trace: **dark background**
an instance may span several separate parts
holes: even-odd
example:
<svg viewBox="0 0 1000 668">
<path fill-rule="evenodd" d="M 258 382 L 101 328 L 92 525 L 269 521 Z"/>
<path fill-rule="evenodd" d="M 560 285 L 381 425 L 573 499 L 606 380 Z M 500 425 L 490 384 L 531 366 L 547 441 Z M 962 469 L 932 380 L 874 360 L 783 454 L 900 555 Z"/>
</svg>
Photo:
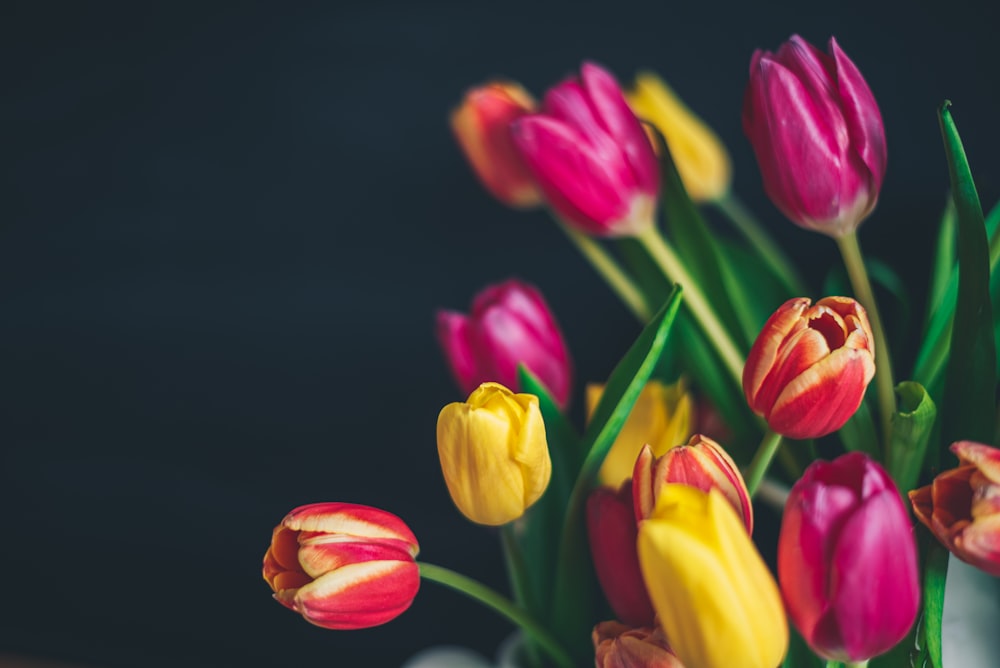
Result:
<svg viewBox="0 0 1000 668">
<path fill-rule="evenodd" d="M 786 223 L 765 198 L 738 116 L 753 48 L 774 49 L 794 31 L 821 47 L 832 33 L 866 76 L 881 105 L 889 138 L 889 169 L 879 206 L 862 230 L 861 241 L 871 257 L 890 258 L 911 290 L 921 291 L 948 179 L 934 110 L 949 97 L 987 208 L 1000 197 L 1000 112 L 994 3 L 943 2 L 933 9 L 874 2 L 799 3 L 553 3 L 381 2 L 361 3 L 4 3 L 0 20 L 4 91 L 0 103 L 0 271 L 3 410 L 0 422 L 0 650 L 81 661 L 97 666 L 394 666 L 423 646 L 451 641 L 489 653 L 511 628 L 493 614 L 434 584 L 426 584 L 408 613 L 382 628 L 348 633 L 319 630 L 273 602 L 259 568 L 272 528 L 289 509 L 307 502 L 338 499 L 383 507 L 404 517 L 422 542 L 422 557 L 503 587 L 503 572 L 496 535 L 465 520 L 451 505 L 436 461 L 434 425 L 440 407 L 459 398 L 431 334 L 435 308 L 466 309 L 474 293 L 489 283 L 516 275 L 542 288 L 567 334 L 581 381 L 603 380 L 638 330 L 630 315 L 542 213 L 513 213 L 492 200 L 472 177 L 450 136 L 446 115 L 468 87 L 500 74 L 520 81 L 538 95 L 591 58 L 627 80 L 641 67 L 656 70 L 720 133 L 733 155 L 735 191 L 771 228 L 816 286 L 837 259 L 833 242 Z"/>
</svg>

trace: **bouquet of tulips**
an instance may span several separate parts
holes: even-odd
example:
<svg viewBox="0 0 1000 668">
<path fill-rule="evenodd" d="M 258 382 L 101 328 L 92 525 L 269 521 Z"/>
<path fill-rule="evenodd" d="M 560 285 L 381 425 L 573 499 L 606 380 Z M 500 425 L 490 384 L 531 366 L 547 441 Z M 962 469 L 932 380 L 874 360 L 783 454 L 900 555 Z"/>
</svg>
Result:
<svg viewBox="0 0 1000 668">
<path fill-rule="evenodd" d="M 521 629 L 506 660 L 524 668 L 559 666 L 713 668 L 841 665 L 941 666 L 942 606 L 949 553 L 993 576 L 1000 575 L 1000 450 L 996 449 L 997 327 L 1000 207 L 984 216 L 948 102 L 938 109 L 951 193 L 929 261 L 927 312 L 920 327 L 886 331 L 857 231 L 876 206 L 887 163 L 885 135 L 876 99 L 858 68 L 831 37 L 825 53 L 796 35 L 775 52 L 753 53 L 742 116 L 770 200 L 791 222 L 834 239 L 843 259 L 815 300 L 781 247 L 729 191 L 729 156 L 713 134 L 656 75 L 642 73 L 626 91 L 608 70 L 592 63 L 546 92 L 540 104 L 514 82 L 496 81 L 471 89 L 450 117 L 457 142 L 483 185 L 501 202 L 518 209 L 543 206 L 639 321 L 642 330 L 606 380 L 585 386 L 586 424 L 575 424 L 565 409 L 576 385 L 564 335 L 540 290 L 515 278 L 487 287 L 474 298 L 469 314 L 443 310 L 437 314 L 437 338 L 465 400 L 444 406 L 437 419 L 437 443 L 443 479 L 458 510 L 472 522 L 493 527 L 508 564 L 510 593 L 496 592 L 454 571 L 417 560 L 418 540 L 399 516 L 343 501 L 295 508 L 276 526 L 262 570 L 278 601 L 322 628 L 353 629 L 385 623 L 407 610 L 423 579 L 447 585 L 484 603 Z M 756 500 L 770 504 L 781 517 L 775 564 L 765 562 L 752 538 Z M 904 369 L 889 346 L 918 331 L 914 368 Z M 712 206 L 731 228 L 711 227 L 702 213 Z M 893 269 L 879 264 L 885 286 Z"/>
</svg>

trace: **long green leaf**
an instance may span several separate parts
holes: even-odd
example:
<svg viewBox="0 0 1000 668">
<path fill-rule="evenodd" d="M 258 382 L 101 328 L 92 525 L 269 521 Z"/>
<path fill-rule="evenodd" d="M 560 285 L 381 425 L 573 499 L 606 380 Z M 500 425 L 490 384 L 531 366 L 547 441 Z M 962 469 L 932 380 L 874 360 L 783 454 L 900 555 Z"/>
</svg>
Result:
<svg viewBox="0 0 1000 668">
<path fill-rule="evenodd" d="M 927 553 L 923 577 L 923 609 L 922 626 L 923 638 L 929 658 L 934 668 L 942 668 L 942 649 L 941 644 L 943 611 L 949 552 L 936 541 L 932 541 Z"/>
<path fill-rule="evenodd" d="M 929 324 L 933 315 L 942 305 L 955 265 L 955 244 L 957 216 L 953 200 L 949 197 L 940 221 L 937 240 L 935 247 L 926 308 L 925 329 Z"/>
<path fill-rule="evenodd" d="M 891 459 L 886 462 L 886 467 L 903 495 L 916 487 L 923 465 L 928 443 L 932 434 L 937 411 L 934 403 L 927 391 L 918 383 L 911 381 L 905 381 L 897 385 L 896 391 L 899 398 L 898 411 L 893 418 L 892 445 L 889 449 Z"/>
</svg>

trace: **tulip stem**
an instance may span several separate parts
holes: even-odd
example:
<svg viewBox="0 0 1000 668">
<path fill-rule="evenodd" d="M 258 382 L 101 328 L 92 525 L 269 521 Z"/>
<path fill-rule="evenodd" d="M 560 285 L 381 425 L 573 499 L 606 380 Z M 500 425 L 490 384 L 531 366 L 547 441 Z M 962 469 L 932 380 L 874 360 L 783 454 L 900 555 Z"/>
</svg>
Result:
<svg viewBox="0 0 1000 668">
<path fill-rule="evenodd" d="M 537 642 L 538 646 L 542 649 L 562 668 L 573 668 L 574 663 L 571 657 L 554 637 L 525 610 L 494 590 L 466 576 L 446 568 L 424 562 L 418 562 L 421 577 L 426 580 L 433 581 L 451 588 L 485 605 L 521 628 Z"/>
<path fill-rule="evenodd" d="M 768 428 L 745 474 L 745 481 L 749 495 L 753 497 L 780 446 L 783 436 Z"/>
<path fill-rule="evenodd" d="M 568 224 L 559 221 L 559 225 L 578 249 L 586 258 L 629 309 L 643 325 L 647 323 L 653 314 L 648 306 L 645 298 L 634 282 L 615 260 L 599 243 L 590 237 L 574 229 Z"/>
<path fill-rule="evenodd" d="M 872 327 L 875 340 L 876 383 L 883 442 L 883 461 L 890 461 L 892 419 L 896 410 L 895 388 L 887 339 L 868 274 L 864 262 L 856 232 L 851 232 L 838 238 L 837 242 L 853 288 L 858 299 L 865 308 Z"/>
<path fill-rule="evenodd" d="M 714 311 L 696 281 L 690 275 L 678 256 L 654 226 L 639 234 L 637 238 L 644 246 L 669 280 L 682 286 L 683 290 L 683 304 L 687 306 L 700 325 L 707 339 L 715 346 L 738 388 L 742 388 L 742 375 L 745 359 Z"/>
</svg>

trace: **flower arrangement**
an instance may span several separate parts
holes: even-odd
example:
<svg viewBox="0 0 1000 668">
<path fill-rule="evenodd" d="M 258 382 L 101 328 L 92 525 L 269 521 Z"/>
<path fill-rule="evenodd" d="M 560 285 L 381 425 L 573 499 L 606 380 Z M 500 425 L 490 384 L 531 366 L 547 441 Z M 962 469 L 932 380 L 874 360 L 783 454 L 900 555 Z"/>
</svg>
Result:
<svg viewBox="0 0 1000 668">
<path fill-rule="evenodd" d="M 486 287 L 467 312 L 440 310 L 435 330 L 448 366 L 466 400 L 444 405 L 437 419 L 437 445 L 444 482 L 457 509 L 472 522 L 496 528 L 511 576 L 509 598 L 456 572 L 418 560 L 418 540 L 398 515 L 341 501 L 294 508 L 275 528 L 262 571 L 277 601 L 319 627 L 348 630 L 386 623 L 407 610 L 424 579 L 449 586 L 484 603 L 521 629 L 510 656 L 522 668 L 584 666 L 704 668 L 941 665 L 942 605 L 949 553 L 994 576 L 1000 573 L 1000 450 L 996 449 L 997 327 L 992 315 L 1000 295 L 991 271 L 1000 258 L 1000 207 L 984 217 L 948 102 L 938 109 L 953 200 L 942 216 L 928 289 L 928 310 L 912 370 L 894 359 L 858 238 L 859 225 L 875 211 L 887 163 L 885 133 L 876 100 L 858 68 L 831 37 L 826 53 L 795 35 L 776 51 L 753 53 L 742 117 L 769 199 L 794 224 L 830 237 L 838 246 L 848 278 L 814 301 L 787 255 L 729 192 L 729 161 L 723 145 L 657 76 L 643 72 L 626 92 L 611 73 L 593 62 L 547 91 L 540 105 L 516 82 L 494 81 L 471 89 L 450 118 L 456 140 L 481 182 L 498 200 L 515 209 L 544 207 L 644 327 L 606 381 L 586 386 L 586 424 L 574 425 L 566 409 L 576 381 L 566 339 L 540 290 L 515 278 Z M 769 566 L 753 541 L 755 500 L 772 504 L 781 514 L 776 563 Z M 734 226 L 729 235 L 706 224 L 703 207 L 716 207 Z"/>
</svg>

